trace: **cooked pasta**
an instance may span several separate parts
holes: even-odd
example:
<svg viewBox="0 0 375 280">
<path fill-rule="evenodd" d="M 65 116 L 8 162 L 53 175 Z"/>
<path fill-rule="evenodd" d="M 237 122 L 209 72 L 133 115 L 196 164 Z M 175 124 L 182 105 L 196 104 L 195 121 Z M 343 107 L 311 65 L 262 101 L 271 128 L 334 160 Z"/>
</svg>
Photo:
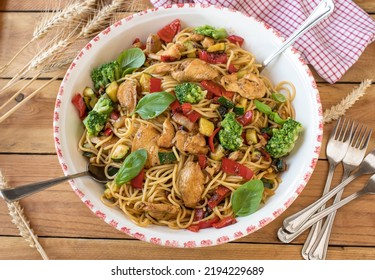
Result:
<svg viewBox="0 0 375 280">
<path fill-rule="evenodd" d="M 226 35 L 215 39 L 191 26 L 180 31 L 176 30 L 173 38 L 166 38 L 162 31 L 149 36 L 145 45 L 137 39 L 133 47 L 143 49 L 146 59 L 142 66 L 126 74 L 120 79 L 95 91 L 96 97 L 109 94 L 115 107 L 106 120 L 105 125 L 97 135 L 92 135 L 86 129 L 79 142 L 79 148 L 89 159 L 91 163 L 105 166 L 106 174 L 109 179 L 102 197 L 102 202 L 111 207 L 118 207 L 135 223 L 141 226 L 156 225 L 177 229 L 188 229 L 196 231 L 202 228 L 214 226 L 219 228 L 235 222 L 236 214 L 233 209 L 232 194 L 248 181 L 257 180 L 263 183 L 261 203 L 267 203 L 267 199 L 275 193 L 281 181 L 280 173 L 285 170 L 283 158 L 274 158 L 267 150 L 267 144 L 272 135 L 272 129 L 280 129 L 285 120 L 295 118 L 292 101 L 296 94 L 294 86 L 288 80 L 274 85 L 258 71 L 259 67 L 253 54 L 242 48 L 242 37 Z M 142 98 L 161 92 L 169 94 L 174 99 L 162 112 L 154 117 L 143 117 L 139 109 Z M 124 160 L 141 148 L 147 152 L 147 159 L 138 173 L 126 182 L 115 181 Z M 238 129 L 235 141 L 224 133 L 225 126 L 224 120 L 232 126 L 234 121 Z M 192 101 L 190 96 L 183 100 L 177 91 L 180 85 L 193 88 L 190 94 L 196 99 Z M 114 96 L 109 89 L 116 84 Z M 263 110 L 258 102 L 267 106 Z M 269 108 L 273 114 L 266 113 Z M 155 108 L 159 106 L 156 99 Z M 167 25 L 164 29 L 175 25 Z M 200 97 L 193 96 L 198 93 Z"/>
</svg>

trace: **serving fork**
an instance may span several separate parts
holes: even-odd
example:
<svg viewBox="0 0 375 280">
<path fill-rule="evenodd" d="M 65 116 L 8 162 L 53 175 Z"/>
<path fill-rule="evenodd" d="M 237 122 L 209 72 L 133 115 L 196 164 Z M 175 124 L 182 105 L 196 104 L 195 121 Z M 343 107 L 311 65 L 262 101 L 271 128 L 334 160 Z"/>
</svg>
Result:
<svg viewBox="0 0 375 280">
<path fill-rule="evenodd" d="M 349 147 L 342 162 L 343 166 L 343 175 L 341 181 L 345 181 L 349 177 L 353 170 L 359 166 L 364 157 L 372 134 L 372 130 L 365 127 L 362 125 L 359 130 L 357 124 L 354 130 Z M 327 218 L 324 224 L 319 233 L 315 242 L 308 253 L 308 259 L 315 260 L 322 260 L 326 258 L 327 251 L 330 235 L 335 217 L 337 211 L 333 211 Z M 340 201 L 343 193 L 343 189 L 336 194 L 333 204 L 335 204 Z"/>
</svg>

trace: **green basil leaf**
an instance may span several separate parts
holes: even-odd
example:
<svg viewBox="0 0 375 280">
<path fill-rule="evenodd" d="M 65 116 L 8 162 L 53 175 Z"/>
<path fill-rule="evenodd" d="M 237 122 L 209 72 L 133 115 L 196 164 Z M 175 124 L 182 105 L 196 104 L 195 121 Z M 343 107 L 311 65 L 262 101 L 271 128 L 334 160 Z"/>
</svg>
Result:
<svg viewBox="0 0 375 280">
<path fill-rule="evenodd" d="M 272 99 L 273 99 L 278 102 L 283 103 L 287 101 L 286 97 L 282 94 L 277 92 L 275 92 L 271 94 Z"/>
<path fill-rule="evenodd" d="M 257 109 L 261 112 L 267 115 L 271 114 L 272 112 L 272 108 L 267 105 L 257 100 L 254 100 L 254 103 Z"/>
<path fill-rule="evenodd" d="M 264 189 L 263 181 L 259 180 L 250 180 L 242 185 L 236 190 L 232 194 L 231 200 L 233 212 L 234 212 L 236 216 L 247 216 L 257 211 L 259 207 Z"/>
<path fill-rule="evenodd" d="M 135 109 L 135 112 L 139 114 L 143 119 L 151 119 L 156 117 L 163 113 L 174 100 L 176 100 L 176 97 L 171 94 L 167 92 L 163 91 L 164 92 L 157 92 L 145 95 L 143 98 L 141 98 L 137 105 Z"/>
<path fill-rule="evenodd" d="M 146 59 L 144 52 L 139 48 L 131 48 L 122 52 L 119 56 L 117 60 L 120 65 L 122 70 L 121 72 L 124 73 L 124 71 L 130 68 L 136 69 L 137 68 L 141 67 L 144 63 Z"/>
<path fill-rule="evenodd" d="M 147 158 L 147 153 L 145 149 L 140 149 L 138 150 L 133 152 L 128 156 L 126 157 L 117 174 L 115 178 L 115 182 L 117 185 L 121 185 L 127 182 L 128 182 L 139 174 L 139 173 L 143 168 L 146 162 Z"/>
</svg>

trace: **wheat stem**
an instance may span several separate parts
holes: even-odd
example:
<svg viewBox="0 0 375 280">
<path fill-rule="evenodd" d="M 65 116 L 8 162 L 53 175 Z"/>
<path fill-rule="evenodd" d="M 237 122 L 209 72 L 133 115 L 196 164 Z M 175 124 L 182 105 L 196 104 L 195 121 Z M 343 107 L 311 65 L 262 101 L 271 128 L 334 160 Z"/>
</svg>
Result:
<svg viewBox="0 0 375 280">
<path fill-rule="evenodd" d="M 323 121 L 324 123 L 328 123 L 334 120 L 336 120 L 341 116 L 343 116 L 348 109 L 354 105 L 354 104 L 358 99 L 366 94 L 366 90 L 370 87 L 372 82 L 370 79 L 365 79 L 367 80 L 362 81 L 358 88 L 353 89 L 349 94 L 336 105 L 335 105 L 328 109 L 326 109 L 323 115 Z"/>
<path fill-rule="evenodd" d="M 49 259 L 46 253 L 41 245 L 38 240 L 38 238 L 30 226 L 30 223 L 24 213 L 22 208 L 18 202 L 6 202 L 9 212 L 10 216 L 12 217 L 12 221 L 17 227 L 19 231 L 21 236 L 28 242 L 30 247 L 36 248 L 44 260 L 48 260 Z M 7 182 L 0 169 L 0 189 L 8 188 Z"/>
<path fill-rule="evenodd" d="M 61 11 L 57 11 L 54 15 L 47 19 L 42 21 L 38 26 L 34 29 L 33 36 L 30 41 L 25 44 L 7 63 L 0 68 L 0 74 L 7 69 L 19 55 L 21 53 L 33 42 L 44 37 L 48 32 L 54 28 L 62 26 L 64 23 L 79 22 L 93 12 L 96 5 L 97 0 L 88 0 L 84 2 L 79 2 L 73 3 L 69 5 Z"/>
</svg>

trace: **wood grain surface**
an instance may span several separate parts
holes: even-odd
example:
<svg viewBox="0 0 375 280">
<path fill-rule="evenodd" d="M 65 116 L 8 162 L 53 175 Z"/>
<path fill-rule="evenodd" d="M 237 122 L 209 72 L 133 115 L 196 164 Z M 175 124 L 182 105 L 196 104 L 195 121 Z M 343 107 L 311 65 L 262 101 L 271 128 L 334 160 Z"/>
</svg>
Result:
<svg viewBox="0 0 375 280">
<path fill-rule="evenodd" d="M 212 259 L 290 259 L 295 260 L 302 259 L 300 252 L 307 234 L 306 232 L 289 244 L 284 244 L 279 241 L 276 234 L 284 218 L 307 206 L 321 196 L 328 168 L 325 152 L 326 142 L 333 124 L 325 124 L 323 145 L 317 166 L 308 184 L 296 201 L 277 219 L 259 231 L 230 243 L 214 247 L 190 249 L 178 249 L 158 246 L 137 240 L 118 231 L 95 216 L 80 200 L 68 183 L 61 184 L 22 200 L 21 204 L 32 226 L 48 256 L 52 259 Z M 53 113 L 56 95 L 62 76 L 58 80 L 53 82 L 20 109 L 0 124 L 0 168 L 11 186 L 17 186 L 28 183 L 54 178 L 63 175 L 55 151 L 52 126 Z M 327 259 L 364 259 L 375 260 L 375 197 L 367 195 L 347 205 L 337 213 L 330 241 Z M 5 63 L 31 38 L 34 26 L 42 18 L 45 9 L 52 10 L 51 1 L 0 1 L 0 66 Z M 335 105 L 365 79 L 375 79 L 375 44 L 370 44 L 358 61 L 344 76 L 340 81 L 333 85 L 325 82 L 315 74 L 324 110 Z M 0 199 L 0 259 L 28 260 L 41 258 L 36 250 L 28 246 L 11 220 L 5 202 Z M 371 86 L 366 95 L 347 111 L 348 116 L 375 129 L 374 107 L 375 87 Z M 0 74 L 0 89 L 4 86 L 14 74 L 20 68 L 32 57 L 40 46 L 35 45 L 35 49 L 29 49 L 20 56 L 10 70 Z M 375 2 L 371 0 L 357 0 L 356 2 L 375 19 Z M 369 177 L 364 175 L 346 188 L 345 195 L 360 189 Z M 26 95 L 42 85 L 50 75 L 42 77 L 24 91 Z M 9 96 L 15 93 L 14 89 L 0 97 L 0 105 Z M 342 171 L 340 167 L 334 178 L 334 185 L 340 181 Z M 375 148 L 375 137 L 372 137 L 369 149 Z M 67 4 L 69 0 L 56 1 L 62 6 Z M 144 8 L 148 5 L 147 1 L 143 1 Z M 125 10 L 121 16 L 129 14 Z"/>
</svg>

